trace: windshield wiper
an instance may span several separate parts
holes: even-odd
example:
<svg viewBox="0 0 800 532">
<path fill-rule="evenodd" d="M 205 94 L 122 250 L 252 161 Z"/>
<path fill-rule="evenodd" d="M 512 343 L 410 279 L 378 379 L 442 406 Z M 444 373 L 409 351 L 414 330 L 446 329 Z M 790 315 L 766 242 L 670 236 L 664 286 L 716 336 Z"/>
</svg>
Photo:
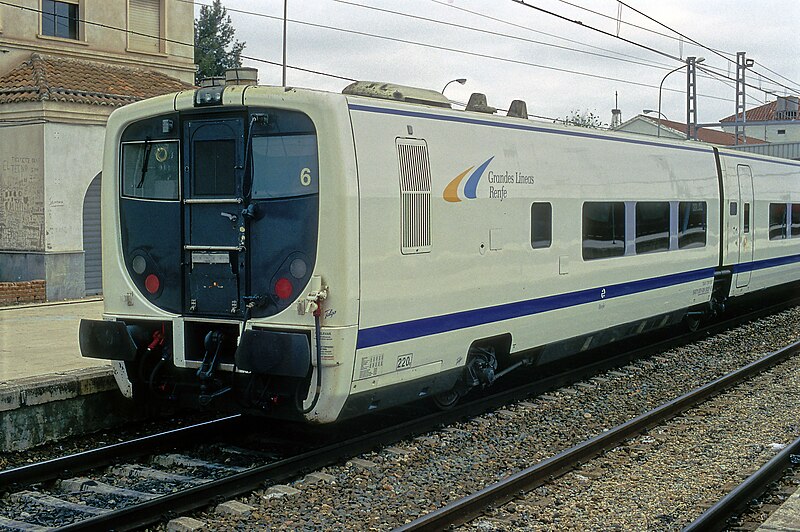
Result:
<svg viewBox="0 0 800 532">
<path fill-rule="evenodd" d="M 144 159 L 141 172 L 141 177 L 139 182 L 135 188 L 142 188 L 148 168 L 150 154 L 152 147 L 152 145 L 150 141 L 150 137 L 146 137 L 144 143 L 144 148 L 145 152 L 144 155 Z"/>
</svg>

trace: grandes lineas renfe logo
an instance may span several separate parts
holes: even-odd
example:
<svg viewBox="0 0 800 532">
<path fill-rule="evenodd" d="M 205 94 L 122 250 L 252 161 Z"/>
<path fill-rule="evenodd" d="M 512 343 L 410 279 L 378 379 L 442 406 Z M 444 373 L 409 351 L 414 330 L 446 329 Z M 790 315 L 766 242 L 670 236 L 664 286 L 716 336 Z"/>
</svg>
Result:
<svg viewBox="0 0 800 532">
<path fill-rule="evenodd" d="M 492 156 L 473 171 L 463 187 L 463 197 L 467 199 L 476 199 L 477 187 L 484 172 L 495 156 Z M 472 166 L 457 176 L 448 184 L 444 190 L 443 195 L 444 200 L 451 202 L 461 202 L 462 198 L 459 194 L 460 185 L 465 176 L 471 172 L 476 167 Z"/>
</svg>

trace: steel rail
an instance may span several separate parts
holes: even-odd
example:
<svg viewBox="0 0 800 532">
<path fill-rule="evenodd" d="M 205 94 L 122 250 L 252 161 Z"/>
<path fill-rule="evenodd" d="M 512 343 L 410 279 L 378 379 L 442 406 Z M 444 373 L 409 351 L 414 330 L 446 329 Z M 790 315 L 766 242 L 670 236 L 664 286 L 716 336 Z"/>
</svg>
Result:
<svg viewBox="0 0 800 532">
<path fill-rule="evenodd" d="M 442 530 L 452 525 L 464 523 L 488 507 L 511 500 L 520 493 L 542 485 L 550 479 L 571 470 L 580 463 L 616 446 L 626 439 L 677 415 L 718 393 L 744 381 L 787 359 L 796 353 L 800 345 L 800 340 L 765 356 L 739 369 L 691 391 L 656 408 L 545 460 L 512 475 L 464 498 L 450 503 L 401 527 L 396 528 L 396 532 Z"/>
<path fill-rule="evenodd" d="M 724 322 L 713 323 L 695 332 L 659 341 L 653 344 L 633 348 L 617 355 L 577 367 L 571 370 L 537 380 L 459 405 L 447 411 L 426 415 L 397 425 L 345 440 L 341 440 L 280 461 L 271 463 L 206 484 L 164 496 L 62 527 L 58 530 L 128 530 L 149 524 L 263 487 L 264 483 L 275 483 L 294 477 L 303 472 L 333 464 L 350 457 L 418 434 L 432 431 L 441 426 L 482 414 L 531 395 L 543 393 L 627 363 L 634 359 L 690 342 L 798 304 L 800 299 L 736 316 Z M 0 489 L 7 486 L 33 483 L 54 478 L 66 470 L 72 472 L 96 468 L 120 461 L 122 457 L 141 456 L 166 445 L 164 440 L 154 441 L 137 449 L 135 440 L 42 463 L 0 472 Z M 200 434 L 188 432 L 192 427 L 175 430 L 174 445 Z M 231 416 L 218 421 L 243 422 L 245 417 Z M 207 422 L 208 433 L 215 434 L 212 422 Z M 216 434 L 226 432 L 218 429 Z"/>
<path fill-rule="evenodd" d="M 149 454 L 156 450 L 180 444 L 203 436 L 224 433 L 233 429 L 242 419 L 241 415 L 237 414 L 222 418 L 195 424 L 110 445 L 36 463 L 0 471 L 0 491 L 15 489 L 39 482 L 50 480 L 64 476 L 65 471 L 71 474 L 109 465 L 122 459 Z"/>
<path fill-rule="evenodd" d="M 800 438 L 798 438 L 758 470 L 702 514 L 694 521 L 684 528 L 684 532 L 719 531 L 728 528 L 727 524 L 730 519 L 738 515 L 749 506 L 752 500 L 764 493 L 769 485 L 783 475 L 785 471 L 794 465 L 792 457 L 800 452 Z"/>
</svg>

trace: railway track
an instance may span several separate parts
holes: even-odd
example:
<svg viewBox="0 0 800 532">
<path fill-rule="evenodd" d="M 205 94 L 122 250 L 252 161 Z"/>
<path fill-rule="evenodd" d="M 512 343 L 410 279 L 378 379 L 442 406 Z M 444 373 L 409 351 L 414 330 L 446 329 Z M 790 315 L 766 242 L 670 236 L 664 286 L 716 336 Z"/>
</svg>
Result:
<svg viewBox="0 0 800 532">
<path fill-rule="evenodd" d="M 358 436 L 347 438 L 329 433 L 325 444 L 302 453 L 275 454 L 268 459 L 252 451 L 221 449 L 218 454 L 240 454 L 248 457 L 249 463 L 229 468 L 232 459 L 223 462 L 184 457 L 182 450 L 219 433 L 234 433 L 248 425 L 245 419 L 233 417 L 170 432 L 166 435 L 154 436 L 0 473 L 0 489 L 9 493 L 9 504 L 0 510 L 6 519 L 0 525 L 6 529 L 35 530 L 37 526 L 61 526 L 65 530 L 124 530 L 148 525 L 170 516 L 183 513 L 250 492 L 264 486 L 279 483 L 325 466 L 342 462 L 354 456 L 499 408 L 503 405 L 580 380 L 633 359 L 687 340 L 683 337 L 625 352 L 591 365 L 505 390 L 464 404 L 446 412 L 419 416 L 419 412 L 407 414 L 406 421 L 393 423 L 392 415 L 384 416 L 373 430 L 361 430 Z M 688 336 L 695 339 L 713 333 L 708 329 Z M 739 322 L 755 318 L 751 315 L 737 318 Z M 121 484 L 108 483 L 109 478 L 121 479 Z M 729 323 L 714 325 L 717 329 L 729 327 Z M 345 428 L 338 433 L 354 433 Z M 100 504 L 110 499 L 112 504 Z M 148 457 L 144 461 L 133 458 Z"/>
<path fill-rule="evenodd" d="M 769 461 L 732 490 L 724 497 L 708 509 L 704 513 L 685 528 L 685 532 L 717 531 L 736 525 L 735 521 L 760 497 L 767 491 L 771 484 L 779 479 L 800 462 L 800 437 L 788 445 Z"/>
<path fill-rule="evenodd" d="M 509 476 L 479 491 L 452 502 L 397 529 L 398 532 L 440 530 L 470 521 L 488 508 L 505 504 L 567 472 L 575 470 L 583 463 L 605 452 L 620 446 L 626 439 L 662 424 L 668 420 L 705 402 L 711 397 L 740 384 L 795 356 L 800 350 L 800 342 L 795 342 L 758 360 L 664 404 L 654 409 L 570 448 L 550 458 Z M 687 530 L 714 530 L 723 528 L 726 520 L 737 514 L 774 479 L 782 472 L 782 468 L 790 462 L 789 457 L 800 448 L 800 439 L 742 485 L 733 490 L 730 495 L 711 508 L 687 528 Z"/>
</svg>

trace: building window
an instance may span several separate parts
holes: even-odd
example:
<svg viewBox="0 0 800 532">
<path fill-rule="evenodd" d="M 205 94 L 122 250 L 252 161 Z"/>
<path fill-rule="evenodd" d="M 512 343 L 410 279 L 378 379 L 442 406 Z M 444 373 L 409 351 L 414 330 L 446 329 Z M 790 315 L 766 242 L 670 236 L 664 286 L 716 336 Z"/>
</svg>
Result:
<svg viewBox="0 0 800 532">
<path fill-rule="evenodd" d="M 771 203 L 769 206 L 769 239 L 774 240 L 785 239 L 787 236 L 787 206 L 783 203 Z"/>
<path fill-rule="evenodd" d="M 41 22 L 43 35 L 69 39 L 78 39 L 78 29 L 79 15 L 78 4 L 60 1 L 48 0 L 42 0 L 42 17 Z"/>
<path fill-rule="evenodd" d="M 637 254 L 668 250 L 670 243 L 670 202 L 637 202 L 635 208 L 635 229 L 636 233 L 635 246 Z"/>
<path fill-rule="evenodd" d="M 625 255 L 625 202 L 588 202 L 583 205 L 582 228 L 582 255 L 584 260 L 589 260 L 620 256 Z"/>
<path fill-rule="evenodd" d="M 533 203 L 531 206 L 531 245 L 533 249 L 550 247 L 552 240 L 552 207 L 550 203 Z"/>
<path fill-rule="evenodd" d="M 128 45 L 131 50 L 155 53 L 162 52 L 161 39 L 161 0 L 129 0 L 128 37 Z"/>
</svg>

